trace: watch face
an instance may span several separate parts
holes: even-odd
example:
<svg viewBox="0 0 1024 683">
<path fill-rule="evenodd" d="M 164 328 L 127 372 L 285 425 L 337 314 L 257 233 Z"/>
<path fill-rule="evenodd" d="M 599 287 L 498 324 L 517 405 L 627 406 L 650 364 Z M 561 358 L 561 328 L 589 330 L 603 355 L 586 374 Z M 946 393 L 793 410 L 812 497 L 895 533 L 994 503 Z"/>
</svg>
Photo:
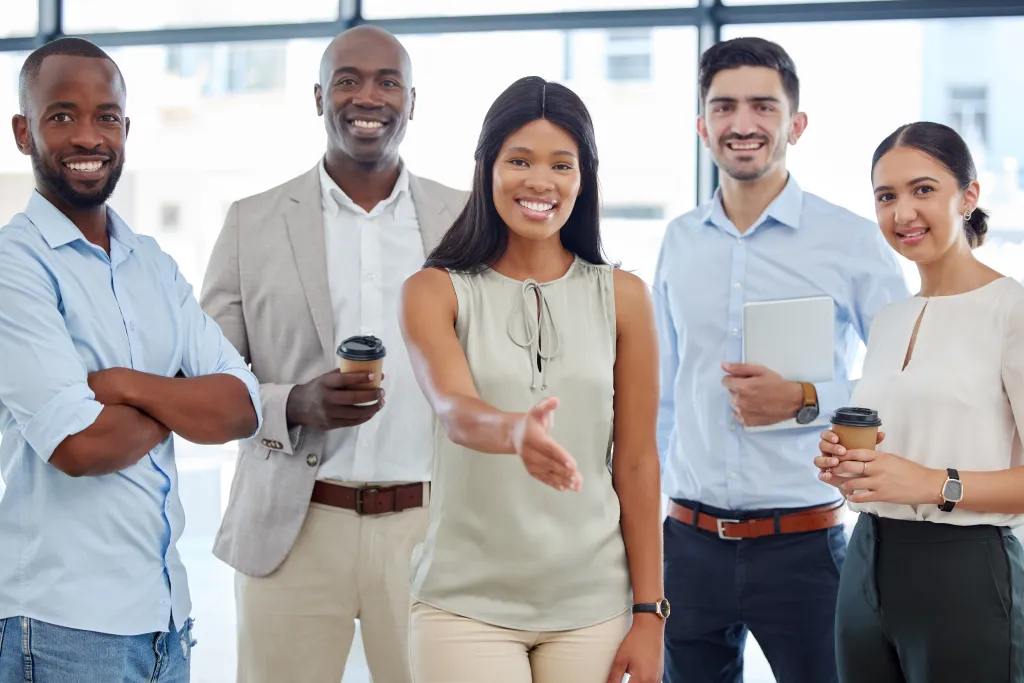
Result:
<svg viewBox="0 0 1024 683">
<path fill-rule="evenodd" d="M 796 417 L 796 421 L 800 424 L 808 424 L 817 418 L 819 411 L 815 406 L 803 406 L 799 411 Z"/>
<path fill-rule="evenodd" d="M 670 605 L 668 599 L 663 599 L 658 603 L 658 607 L 660 615 L 664 618 L 668 618 L 670 614 Z"/>
<path fill-rule="evenodd" d="M 958 501 L 961 499 L 963 491 L 963 487 L 961 482 L 957 480 L 947 480 L 943 488 L 942 494 L 944 499 L 950 501 Z"/>
</svg>

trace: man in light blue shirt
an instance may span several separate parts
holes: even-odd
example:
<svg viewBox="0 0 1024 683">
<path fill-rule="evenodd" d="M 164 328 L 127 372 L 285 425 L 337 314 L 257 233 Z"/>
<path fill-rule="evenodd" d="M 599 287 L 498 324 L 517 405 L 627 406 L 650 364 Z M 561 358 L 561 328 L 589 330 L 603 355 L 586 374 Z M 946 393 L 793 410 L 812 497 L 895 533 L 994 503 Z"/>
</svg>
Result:
<svg viewBox="0 0 1024 683">
<path fill-rule="evenodd" d="M 850 368 L 877 312 L 891 301 L 909 296 L 899 265 L 874 224 L 801 189 L 785 167 L 786 146 L 797 142 L 808 121 L 798 108 L 798 80 L 792 61 L 780 46 L 760 39 L 738 39 L 713 46 L 701 58 L 702 109 L 697 129 L 721 171 L 721 186 L 710 202 L 673 221 L 667 228 L 654 280 L 661 360 L 661 399 L 658 434 L 665 493 L 671 500 L 665 526 L 665 582 L 672 613 L 666 624 L 666 682 L 735 683 L 742 681 L 743 649 L 748 630 L 753 632 L 780 683 L 828 683 L 837 679 L 833 643 L 833 619 L 840 567 L 845 556 L 844 507 L 833 488 L 821 482 L 813 465 L 820 433 L 831 411 L 846 404 L 851 393 Z M 744 303 L 827 295 L 835 301 L 834 380 L 817 384 L 789 382 L 770 369 L 741 363 Z M 797 428 L 748 432 L 745 428 L 775 424 L 796 418 Z"/>
<path fill-rule="evenodd" d="M 13 120 L 17 145 L 31 159 L 37 184 L 25 210 L 0 232 L 0 469 L 6 482 L 0 512 L 0 683 L 31 679 L 49 683 L 188 682 L 192 634 L 186 573 L 175 545 L 184 526 L 171 433 L 197 443 L 222 443 L 251 436 L 262 421 L 256 380 L 214 322 L 204 314 L 173 260 L 151 238 L 137 235 L 105 204 L 120 177 L 129 122 L 125 114 L 125 88 L 119 69 L 102 50 L 82 39 L 59 39 L 29 55 L 21 72 L 20 114 Z"/>
</svg>

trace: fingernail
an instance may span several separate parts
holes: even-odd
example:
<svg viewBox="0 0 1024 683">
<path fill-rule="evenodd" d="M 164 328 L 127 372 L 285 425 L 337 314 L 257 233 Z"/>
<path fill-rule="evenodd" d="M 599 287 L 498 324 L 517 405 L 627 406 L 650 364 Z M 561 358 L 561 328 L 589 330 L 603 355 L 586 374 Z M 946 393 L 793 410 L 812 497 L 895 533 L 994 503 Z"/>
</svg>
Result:
<svg viewBox="0 0 1024 683">
<path fill-rule="evenodd" d="M 368 380 L 372 381 L 376 379 L 376 375 L 373 373 L 369 373 L 368 378 Z"/>
<path fill-rule="evenodd" d="M 837 448 L 837 454 L 839 455 L 843 455 L 846 453 L 846 449 L 841 446 Z"/>
<path fill-rule="evenodd" d="M 830 465 L 835 466 L 839 464 L 839 460 L 837 458 L 833 458 L 829 460 Z"/>
</svg>

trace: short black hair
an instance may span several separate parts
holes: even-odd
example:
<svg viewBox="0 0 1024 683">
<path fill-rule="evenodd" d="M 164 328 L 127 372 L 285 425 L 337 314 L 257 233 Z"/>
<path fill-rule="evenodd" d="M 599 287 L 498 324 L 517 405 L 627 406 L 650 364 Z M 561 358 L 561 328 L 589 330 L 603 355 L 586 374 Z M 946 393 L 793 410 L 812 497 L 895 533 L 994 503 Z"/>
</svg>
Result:
<svg viewBox="0 0 1024 683">
<path fill-rule="evenodd" d="M 64 37 L 50 42 L 37 49 L 27 57 L 22 67 L 19 78 L 19 105 L 22 116 L 27 113 L 29 97 L 29 91 L 37 76 L 46 57 L 53 56 L 68 56 L 104 59 L 114 65 L 122 90 L 126 90 L 123 76 L 118 66 L 108 54 L 92 42 L 80 38 Z"/>
<path fill-rule="evenodd" d="M 758 37 L 743 37 L 715 44 L 704 52 L 700 60 L 699 76 L 701 103 L 705 102 L 714 76 L 721 71 L 745 66 L 764 67 L 778 71 L 785 92 L 795 113 L 799 108 L 799 81 L 793 60 L 781 46 L 773 42 Z"/>
</svg>

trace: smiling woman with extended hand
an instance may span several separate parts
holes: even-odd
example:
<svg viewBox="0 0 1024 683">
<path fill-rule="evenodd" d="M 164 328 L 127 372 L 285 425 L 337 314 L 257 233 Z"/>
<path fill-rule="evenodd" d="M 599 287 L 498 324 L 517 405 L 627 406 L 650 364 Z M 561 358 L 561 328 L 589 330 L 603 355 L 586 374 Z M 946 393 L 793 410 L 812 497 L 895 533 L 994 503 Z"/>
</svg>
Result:
<svg viewBox="0 0 1024 683">
<path fill-rule="evenodd" d="M 934 123 L 915 123 L 898 129 L 881 144 L 874 154 L 872 176 L 879 227 L 894 250 L 917 264 L 922 284 L 920 295 L 891 305 L 877 316 L 870 337 L 862 378 L 853 395 L 854 405 L 877 410 L 885 425 L 876 450 L 842 448 L 834 431 L 823 432 L 817 464 L 821 479 L 840 488 L 860 515 L 841 576 L 837 612 L 837 657 L 842 683 L 998 683 L 1024 680 L 1024 551 L 1010 529 L 1024 522 L 1024 286 L 980 263 L 971 252 L 985 238 L 986 214 L 977 207 L 980 189 L 968 147 L 951 128 Z"/>
<path fill-rule="evenodd" d="M 668 604 L 663 601 L 659 465 L 656 444 L 658 361 L 652 302 L 643 281 L 606 263 L 601 251 L 596 147 L 591 119 L 582 101 L 567 87 L 527 77 L 508 87 L 487 112 L 476 154 L 476 171 L 469 203 L 422 269 L 406 281 L 401 309 L 403 331 L 417 378 L 436 415 L 433 486 L 427 539 L 414 558 L 410 643 L 413 676 L 416 683 L 619 683 L 628 669 L 633 683 L 654 683 L 661 679 L 663 626 Z"/>
</svg>

